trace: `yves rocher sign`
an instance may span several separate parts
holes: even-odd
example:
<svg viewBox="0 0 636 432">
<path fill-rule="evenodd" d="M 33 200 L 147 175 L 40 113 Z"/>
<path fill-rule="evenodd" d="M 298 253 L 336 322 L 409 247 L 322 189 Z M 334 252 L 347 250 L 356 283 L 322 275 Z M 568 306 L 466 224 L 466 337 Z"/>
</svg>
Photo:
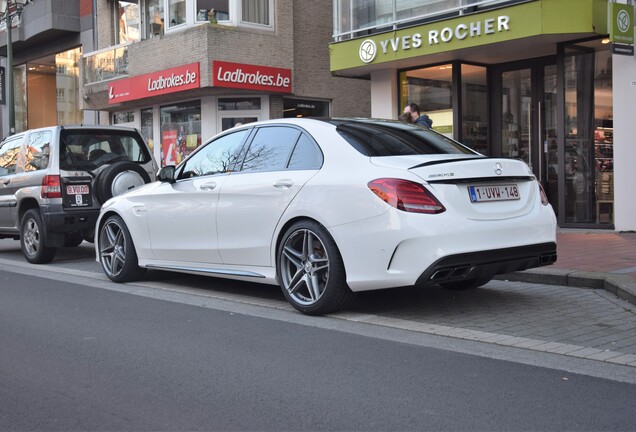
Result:
<svg viewBox="0 0 636 432">
<path fill-rule="evenodd" d="M 265 66 L 235 63 L 219 61 L 213 61 L 212 66 L 213 86 L 218 87 L 237 88 L 273 92 L 288 93 L 292 93 L 292 82 L 291 69 L 278 68 Z"/>
<path fill-rule="evenodd" d="M 199 62 L 189 64 L 161 71 L 119 80 L 109 83 L 108 88 L 108 96 L 109 104 L 114 104 L 143 98 L 178 92 L 201 87 Z"/>
</svg>

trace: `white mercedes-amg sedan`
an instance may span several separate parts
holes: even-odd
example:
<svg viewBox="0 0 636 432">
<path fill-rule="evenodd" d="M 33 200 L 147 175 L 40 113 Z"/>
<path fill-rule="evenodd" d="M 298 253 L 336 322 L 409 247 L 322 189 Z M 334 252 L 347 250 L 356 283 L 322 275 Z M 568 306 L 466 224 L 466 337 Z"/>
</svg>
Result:
<svg viewBox="0 0 636 432">
<path fill-rule="evenodd" d="M 162 167 L 155 182 L 108 200 L 103 206 L 96 227 L 95 251 L 106 275 L 115 282 L 128 282 L 142 277 L 146 269 L 166 270 L 280 285 L 287 300 L 297 310 L 307 314 L 326 314 L 345 307 L 359 291 L 405 286 L 438 284 L 449 289 L 469 289 L 482 286 L 499 274 L 552 264 L 556 261 L 556 217 L 533 171 L 522 160 L 488 157 L 431 130 L 388 120 L 299 118 L 262 121 L 227 130 L 205 143 L 177 166 Z"/>
</svg>

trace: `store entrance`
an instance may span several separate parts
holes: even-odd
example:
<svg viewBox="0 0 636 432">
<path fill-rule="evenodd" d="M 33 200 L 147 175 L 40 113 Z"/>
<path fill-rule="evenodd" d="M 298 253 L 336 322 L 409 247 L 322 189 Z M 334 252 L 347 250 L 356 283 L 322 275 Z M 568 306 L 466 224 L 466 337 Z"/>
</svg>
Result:
<svg viewBox="0 0 636 432">
<path fill-rule="evenodd" d="M 556 58 L 547 58 L 547 60 L 500 65 L 492 69 L 492 81 L 494 85 L 493 116 L 493 145 L 492 154 L 507 157 L 520 158 L 528 164 L 542 184 L 554 209 L 558 209 L 558 174 L 557 143 L 557 71 Z"/>
</svg>

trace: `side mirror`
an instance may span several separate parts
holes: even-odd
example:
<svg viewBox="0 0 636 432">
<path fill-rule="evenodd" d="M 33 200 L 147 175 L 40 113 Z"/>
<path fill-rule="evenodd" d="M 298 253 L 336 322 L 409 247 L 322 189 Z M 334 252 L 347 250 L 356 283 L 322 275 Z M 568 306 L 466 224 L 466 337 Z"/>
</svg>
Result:
<svg viewBox="0 0 636 432">
<path fill-rule="evenodd" d="M 174 183 L 175 181 L 175 167 L 174 165 L 170 165 L 164 167 L 160 169 L 157 175 L 157 180 L 161 181 L 162 182 Z"/>
</svg>

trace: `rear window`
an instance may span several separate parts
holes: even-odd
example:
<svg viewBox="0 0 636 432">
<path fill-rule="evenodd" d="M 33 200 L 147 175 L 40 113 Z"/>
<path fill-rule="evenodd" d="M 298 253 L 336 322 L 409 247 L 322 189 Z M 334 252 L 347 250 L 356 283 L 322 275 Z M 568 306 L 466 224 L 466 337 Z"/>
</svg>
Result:
<svg viewBox="0 0 636 432">
<path fill-rule="evenodd" d="M 85 165 L 89 168 L 95 168 L 106 164 L 110 164 L 121 161 L 129 161 L 142 164 L 150 161 L 151 157 L 140 135 L 136 133 L 127 131 L 81 130 L 66 129 L 61 132 L 60 159 L 62 167 L 66 165 L 72 166 Z"/>
<path fill-rule="evenodd" d="M 353 147 L 362 154 L 369 157 L 388 156 L 399 156 L 433 154 L 479 154 L 469 148 L 451 139 L 430 130 L 397 122 L 387 121 L 344 121 L 332 120 L 332 123 L 336 124 L 338 133 Z"/>
</svg>

